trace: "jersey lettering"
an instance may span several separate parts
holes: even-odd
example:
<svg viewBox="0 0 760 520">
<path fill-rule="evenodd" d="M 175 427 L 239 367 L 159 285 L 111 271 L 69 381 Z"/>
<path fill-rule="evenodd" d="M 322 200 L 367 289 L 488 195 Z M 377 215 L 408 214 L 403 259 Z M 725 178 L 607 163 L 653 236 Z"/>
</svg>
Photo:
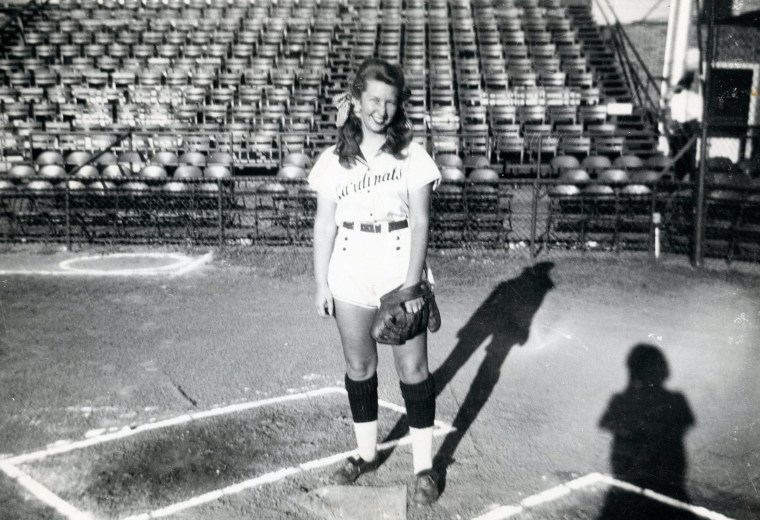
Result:
<svg viewBox="0 0 760 520">
<path fill-rule="evenodd" d="M 390 171 L 383 174 L 376 174 L 372 175 L 367 171 L 359 182 L 350 182 L 336 186 L 336 190 L 339 201 L 351 194 L 360 192 L 383 183 L 390 182 L 402 179 L 402 172 L 399 166 Z"/>
</svg>

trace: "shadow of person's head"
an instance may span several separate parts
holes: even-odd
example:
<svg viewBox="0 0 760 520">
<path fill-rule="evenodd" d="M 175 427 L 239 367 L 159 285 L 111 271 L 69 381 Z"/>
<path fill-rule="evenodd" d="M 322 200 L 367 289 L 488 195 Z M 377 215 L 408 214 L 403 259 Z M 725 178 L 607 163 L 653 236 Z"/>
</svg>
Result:
<svg viewBox="0 0 760 520">
<path fill-rule="evenodd" d="M 524 269 L 523 273 L 528 274 L 534 277 L 548 280 L 551 271 L 555 266 L 554 262 L 544 261 L 545 262 L 540 262 Z"/>
<path fill-rule="evenodd" d="M 667 360 L 659 348 L 648 344 L 640 343 L 633 347 L 627 359 L 627 365 L 629 372 L 629 377 L 631 384 L 652 387 L 657 387 L 662 386 L 665 381 L 669 376 L 669 369 Z"/>
<path fill-rule="evenodd" d="M 541 262 L 524 268 L 517 277 L 500 282 L 472 315 L 459 332 L 458 336 L 461 341 L 472 344 L 479 344 L 487 337 L 493 335 L 492 348 L 507 349 L 516 344 L 521 345 L 527 341 L 531 324 L 535 315 L 549 291 L 554 288 L 550 273 L 555 264 L 551 262 Z"/>
</svg>

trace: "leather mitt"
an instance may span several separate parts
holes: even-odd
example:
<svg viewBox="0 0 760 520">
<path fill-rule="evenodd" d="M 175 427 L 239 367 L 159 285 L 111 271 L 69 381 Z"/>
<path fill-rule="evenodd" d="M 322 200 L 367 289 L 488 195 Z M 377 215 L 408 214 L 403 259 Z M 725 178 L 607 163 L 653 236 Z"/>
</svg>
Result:
<svg viewBox="0 0 760 520">
<path fill-rule="evenodd" d="M 376 314 L 371 330 L 371 335 L 377 342 L 392 345 L 400 345 L 423 332 L 426 328 L 432 332 L 436 331 L 440 328 L 441 322 L 440 315 L 431 286 L 424 280 L 410 287 L 394 289 L 380 298 L 381 304 Z M 424 302 L 420 310 L 415 313 L 406 312 L 404 302 L 423 297 Z"/>
</svg>

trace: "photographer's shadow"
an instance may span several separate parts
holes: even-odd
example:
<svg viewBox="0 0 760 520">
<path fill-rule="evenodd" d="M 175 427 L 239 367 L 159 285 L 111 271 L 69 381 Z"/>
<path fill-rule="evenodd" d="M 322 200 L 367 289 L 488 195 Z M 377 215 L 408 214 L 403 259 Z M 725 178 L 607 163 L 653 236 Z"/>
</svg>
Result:
<svg viewBox="0 0 760 520">
<path fill-rule="evenodd" d="M 453 456 L 463 438 L 490 397 L 501 375 L 501 368 L 513 346 L 526 344 L 532 321 L 547 293 L 555 286 L 548 275 L 554 266 L 553 262 L 542 262 L 524 269 L 518 277 L 499 283 L 458 332 L 458 342 L 446 359 L 433 375 L 438 396 L 484 342 L 486 354 L 452 424 L 455 429 L 446 436 L 435 457 L 434 466 L 442 476 L 441 491 L 445 485 L 446 468 L 454 461 Z M 385 440 L 398 439 L 407 432 L 406 421 L 399 421 Z"/>
<path fill-rule="evenodd" d="M 659 348 L 646 344 L 637 344 L 628 356 L 629 381 L 627 388 L 613 396 L 599 423 L 599 427 L 612 433 L 611 466 L 613 476 L 618 480 L 665 495 L 687 504 L 689 499 L 686 489 L 687 457 L 684 441 L 685 434 L 696 422 L 687 400 L 683 394 L 666 389 L 663 385 L 669 374 L 668 362 Z M 598 520 L 630 520 L 644 518 L 655 520 L 676 520 L 697 519 L 693 514 L 639 494 L 614 487 L 608 493 Z"/>
</svg>

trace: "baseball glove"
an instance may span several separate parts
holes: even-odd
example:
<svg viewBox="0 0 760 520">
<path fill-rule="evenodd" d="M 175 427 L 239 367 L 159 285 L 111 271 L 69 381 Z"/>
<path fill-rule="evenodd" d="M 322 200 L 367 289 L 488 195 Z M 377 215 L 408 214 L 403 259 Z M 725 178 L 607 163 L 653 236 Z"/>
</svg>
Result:
<svg viewBox="0 0 760 520">
<path fill-rule="evenodd" d="M 381 297 L 381 304 L 376 314 L 371 330 L 371 335 L 377 342 L 392 345 L 400 345 L 423 332 L 427 327 L 432 333 L 440 329 L 441 321 L 439 312 L 431 286 L 424 280 L 413 286 L 395 289 Z M 417 313 L 408 313 L 403 306 L 404 302 L 420 297 L 424 298 L 424 304 Z"/>
</svg>

